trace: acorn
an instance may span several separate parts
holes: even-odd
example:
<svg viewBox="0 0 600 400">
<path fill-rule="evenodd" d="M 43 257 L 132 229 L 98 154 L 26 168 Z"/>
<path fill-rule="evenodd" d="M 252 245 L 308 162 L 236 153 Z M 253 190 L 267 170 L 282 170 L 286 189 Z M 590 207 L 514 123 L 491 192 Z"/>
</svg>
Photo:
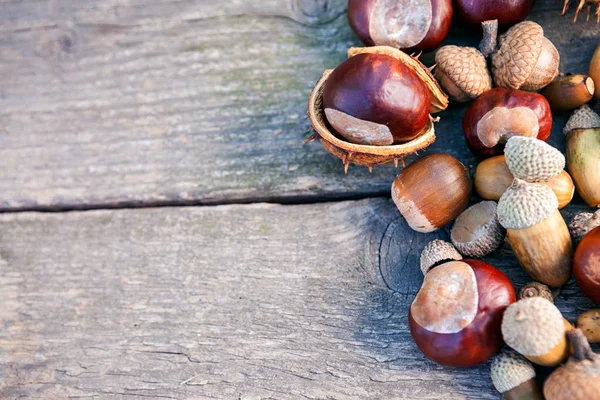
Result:
<svg viewBox="0 0 600 400">
<path fill-rule="evenodd" d="M 505 160 L 508 167 L 514 177 L 529 182 L 546 182 L 559 174 L 563 169 L 565 165 L 565 158 L 559 150 L 540 140 L 530 137 L 514 136 L 507 141 L 505 149 Z"/>
<path fill-rule="evenodd" d="M 474 186 L 478 195 L 484 199 L 489 200 L 498 201 L 502 195 L 512 184 L 514 178 L 506 163 L 504 155 L 499 155 L 484 160 L 479 163 L 476 169 L 474 180 Z M 550 187 L 557 197 L 559 204 L 559 209 L 563 208 L 571 202 L 575 191 L 575 186 L 569 174 L 564 170 L 547 182 L 542 182 Z"/>
<path fill-rule="evenodd" d="M 579 194 L 588 205 L 595 208 L 600 206 L 600 117 L 586 105 L 576 110 L 568 121 L 563 131 L 566 136 L 566 156 L 568 169 L 574 181 L 576 189 Z"/>
<path fill-rule="evenodd" d="M 541 297 L 546 299 L 554 303 L 554 297 L 551 290 L 548 286 L 538 282 L 529 282 L 521 288 L 518 295 L 518 300 L 531 297 Z"/>
<path fill-rule="evenodd" d="M 570 235 L 566 224 L 558 209 L 558 201 L 552 190 L 546 185 L 526 182 L 516 178 L 514 183 L 501 197 L 498 204 L 497 214 L 499 222 L 507 231 L 507 237 L 518 261 L 532 278 L 553 288 L 564 285 L 571 276 L 571 260 L 573 253 Z"/>
<path fill-rule="evenodd" d="M 495 250 L 503 243 L 505 235 L 505 230 L 498 222 L 496 216 L 497 203 L 492 201 L 483 201 L 470 207 L 458 216 L 451 230 L 451 239 L 453 244 L 460 253 L 468 257 L 479 258 L 486 256 Z"/>
<path fill-rule="evenodd" d="M 584 335 L 580 329 L 574 329 L 568 333 L 568 337 L 573 346 L 573 354 L 569 359 L 567 363 L 553 372 L 544 384 L 543 392 L 546 400 L 596 400 L 600 398 L 600 355 L 594 353 Z"/>
<path fill-rule="evenodd" d="M 578 317 L 577 322 L 577 328 L 581 329 L 583 333 L 587 339 L 590 343 L 596 343 L 600 342 L 600 309 L 592 309 L 583 313 Z"/>
<path fill-rule="evenodd" d="M 544 88 L 541 93 L 548 101 L 553 111 L 565 111 L 575 109 L 585 104 L 591 100 L 595 92 L 595 85 L 593 80 L 589 76 L 578 74 L 580 75 L 570 75 L 557 78 Z"/>
<path fill-rule="evenodd" d="M 422 101 L 415 104 L 415 109 L 400 115 L 395 114 L 398 103 L 395 99 L 402 98 L 410 88 L 405 85 L 393 98 L 381 98 L 381 106 L 386 110 L 376 107 L 368 109 L 357 106 L 358 97 L 349 95 L 346 79 L 329 80 L 335 70 L 326 70 L 310 94 L 308 106 L 308 115 L 315 132 L 307 141 L 319 139 L 327 151 L 341 159 L 347 172 L 350 163 L 371 167 L 393 161 L 396 165 L 406 156 L 426 147 L 435 141 L 434 120 L 423 107 L 429 108 L 429 114 L 438 112 L 448 107 L 448 99 L 429 70 L 416 59 L 399 50 L 384 46 L 365 48 L 352 48 L 348 50 L 348 57 L 352 58 L 359 55 L 374 55 L 374 57 L 363 57 L 357 65 L 346 66 L 347 71 L 341 71 L 357 77 L 362 70 L 374 72 L 369 80 L 360 79 L 354 80 L 362 85 L 360 89 L 367 93 L 381 93 L 382 87 L 377 78 L 395 80 L 395 72 L 401 71 L 404 76 L 410 76 L 406 83 L 415 88 L 415 93 L 419 93 L 419 99 L 425 99 L 429 96 L 430 105 Z M 385 122 L 375 120 L 385 115 L 391 116 L 397 126 L 419 123 L 419 127 L 413 126 L 404 138 L 401 130 L 395 135 Z M 344 111 L 341 107 L 351 107 L 354 112 L 369 113 L 369 118 Z M 377 143 L 366 144 L 369 136 L 365 133 L 374 133 Z M 380 59 L 386 62 L 386 68 L 376 69 L 377 63 Z M 330 92 L 328 100 L 331 104 L 325 105 L 325 91 L 327 85 Z M 343 98 L 337 100 L 332 94 L 339 88 Z M 393 145 L 385 138 L 387 133 L 392 134 Z M 329 108 L 329 121 L 325 108 Z M 423 86 L 429 94 L 422 93 Z M 333 125 L 345 134 L 337 132 Z M 352 144 L 352 140 L 361 142 Z M 420 117 L 425 114 L 425 121 Z M 414 114 L 418 119 L 411 119 Z"/>
<path fill-rule="evenodd" d="M 569 346 L 566 336 L 566 331 L 572 327 L 563 317 L 561 313 L 553 303 L 541 297 L 530 297 L 511 304 L 505 311 L 501 325 L 502 335 L 506 344 L 535 364 L 546 366 L 554 366 L 559 364 L 567 358 L 569 353 Z"/>
<path fill-rule="evenodd" d="M 477 49 L 470 47 L 462 47 L 451 45 L 440 47 L 435 56 L 436 65 L 435 76 L 442 86 L 452 99 L 458 102 L 465 102 L 477 98 L 478 96 L 492 88 L 492 80 L 487 68 L 487 64 L 485 58 Z"/>
<path fill-rule="evenodd" d="M 432 268 L 448 261 L 455 261 L 462 260 L 462 256 L 453 245 L 445 241 L 436 239 L 427 244 L 422 251 L 420 258 L 420 268 L 424 276 Z"/>
<path fill-rule="evenodd" d="M 492 55 L 492 73 L 497 86 L 528 91 L 537 91 L 548 85 L 558 74 L 559 54 L 555 47 L 544 35 L 543 28 L 538 24 L 531 21 L 525 21 L 511 27 L 505 34 L 500 36 L 499 43 L 499 48 L 496 53 Z"/>
<path fill-rule="evenodd" d="M 393 182 L 391 192 L 393 201 L 411 228 L 416 231 L 425 233 L 434 231 L 448 224 L 457 217 L 467 207 L 471 192 L 471 182 L 468 169 L 457 159 L 447 154 L 432 154 L 413 162 L 399 173 Z"/>
<path fill-rule="evenodd" d="M 586 235 L 592 230 L 600 225 L 600 210 L 593 213 L 589 213 L 585 212 L 574 216 L 568 226 L 570 231 L 573 242 L 577 245 L 581 240 Z"/>
<path fill-rule="evenodd" d="M 491 365 L 491 377 L 493 384 L 497 391 L 503 394 L 505 399 L 510 400 L 543 400 L 541 392 L 534 378 L 536 377 L 535 369 L 529 361 L 517 353 L 508 349 L 503 349 L 501 353 L 494 358 Z"/>
</svg>

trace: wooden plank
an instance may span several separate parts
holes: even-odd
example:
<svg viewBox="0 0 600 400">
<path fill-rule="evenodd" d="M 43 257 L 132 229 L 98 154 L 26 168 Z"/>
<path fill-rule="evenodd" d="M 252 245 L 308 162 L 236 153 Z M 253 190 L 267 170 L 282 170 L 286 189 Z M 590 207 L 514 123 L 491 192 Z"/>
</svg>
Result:
<svg viewBox="0 0 600 400">
<path fill-rule="evenodd" d="M 0 209 L 84 208 L 140 205 L 272 201 L 292 201 L 386 195 L 396 171 L 391 165 L 377 168 L 371 176 L 365 168 L 352 166 L 348 176 L 344 176 L 341 162 L 324 151 L 320 143 L 301 145 L 309 129 L 304 110 L 309 91 L 324 69 L 334 67 L 344 59 L 347 47 L 360 44 L 347 25 L 343 0 L 195 1 L 170 0 L 97 2 L 93 1 L 0 1 Z M 561 52 L 563 72 L 585 72 L 597 39 L 598 25 L 580 22 L 572 26 L 570 17 L 559 17 L 560 3 L 539 1 L 531 17 L 542 24 Z M 449 152 L 472 166 L 476 161 L 465 146 L 460 123 L 465 106 L 452 105 L 437 125 L 438 139 L 429 152 Z M 476 35 L 467 35 L 458 24 L 446 43 L 476 44 Z M 558 117 L 551 143 L 563 146 L 561 129 L 565 116 Z M 432 55 L 423 57 L 431 65 Z"/>
<path fill-rule="evenodd" d="M 0 216 L 0 399 L 110 398 L 115 399 L 169 398 L 292 399 L 497 399 L 489 378 L 489 363 L 470 369 L 446 368 L 428 361 L 413 344 L 407 325 L 407 310 L 422 281 L 416 260 L 423 245 L 435 237 L 447 237 L 446 231 L 428 235 L 411 232 L 389 199 L 290 206 L 260 204 L 210 207 L 159 208 L 60 213 L 19 213 Z M 572 282 L 567 285 L 557 303 L 571 321 L 591 305 Z M 528 278 L 506 248 L 487 259 L 506 271 L 518 289 Z"/>
</svg>

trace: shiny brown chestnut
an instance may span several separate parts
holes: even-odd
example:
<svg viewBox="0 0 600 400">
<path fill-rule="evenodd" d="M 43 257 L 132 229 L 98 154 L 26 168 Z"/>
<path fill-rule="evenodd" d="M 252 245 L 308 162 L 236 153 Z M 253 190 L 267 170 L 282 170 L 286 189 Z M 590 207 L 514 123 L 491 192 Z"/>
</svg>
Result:
<svg viewBox="0 0 600 400">
<path fill-rule="evenodd" d="M 573 261 L 573 273 L 576 281 L 584 293 L 593 301 L 600 304 L 600 227 L 597 227 L 588 233 L 581 241 L 577 247 Z"/>
<path fill-rule="evenodd" d="M 552 124 L 552 116 L 549 103 L 542 95 L 514 89 L 495 88 L 484 93 L 468 107 L 463 119 L 463 129 L 467 144 L 473 153 L 484 156 L 491 156 L 501 153 L 507 140 L 513 136 L 527 136 L 546 141 L 550 135 Z"/>
<path fill-rule="evenodd" d="M 378 45 L 385 45 L 405 50 L 430 51 L 438 47 L 448 34 L 453 13 L 452 0 L 348 0 L 348 16 L 349 24 L 364 44 L 369 46 Z"/>
<path fill-rule="evenodd" d="M 429 120 L 431 96 L 423 82 L 414 71 L 394 57 L 382 54 L 370 53 L 363 53 L 350 58 L 337 67 L 328 78 L 323 91 L 323 105 L 327 120 L 334 129 L 347 140 L 353 143 L 372 145 L 387 145 L 406 142 L 418 136 L 425 128 Z"/>
<path fill-rule="evenodd" d="M 500 326 L 504 310 L 517 299 L 510 281 L 506 275 L 491 265 L 477 260 L 448 261 L 432 269 L 426 274 L 423 285 L 412 304 L 409 313 L 409 324 L 411 333 L 417 345 L 424 354 L 433 361 L 444 365 L 463 367 L 472 366 L 486 361 L 499 352 L 503 344 Z"/>
<path fill-rule="evenodd" d="M 478 25 L 485 21 L 498 20 L 499 25 L 504 28 L 508 27 L 524 20 L 530 12 L 536 0 L 487 0 L 483 1 L 465 0 L 456 0 L 455 3 L 458 13 L 462 19 L 473 25 Z"/>
</svg>

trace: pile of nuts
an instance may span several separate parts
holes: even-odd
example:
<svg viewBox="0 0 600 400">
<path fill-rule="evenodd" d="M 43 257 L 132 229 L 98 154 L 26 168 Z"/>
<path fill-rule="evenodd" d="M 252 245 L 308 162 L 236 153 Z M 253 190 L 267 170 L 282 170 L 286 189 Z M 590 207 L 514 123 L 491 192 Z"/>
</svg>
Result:
<svg viewBox="0 0 600 400">
<path fill-rule="evenodd" d="M 473 183 L 469 171 L 455 156 L 433 153 L 414 162 L 397 174 L 391 189 L 392 200 L 411 228 L 427 234 L 455 222 L 450 231 L 451 243 L 434 239 L 422 250 L 420 266 L 425 279 L 410 308 L 408 318 L 414 342 L 428 358 L 442 365 L 468 367 L 493 359 L 491 370 L 492 383 L 508 399 L 600 399 L 600 356 L 592 352 L 589 343 L 600 342 L 600 308 L 582 313 L 574 327 L 553 303 L 559 289 L 573 276 L 581 289 L 594 303 L 600 303 L 600 211 L 579 214 L 567 225 L 559 210 L 570 203 L 576 191 L 591 208 L 600 209 L 600 116 L 585 104 L 597 96 L 594 85 L 600 83 L 600 44 L 590 63 L 589 75 L 560 75 L 558 51 L 537 23 L 524 20 L 534 5 L 534 0 L 455 1 L 447 0 L 348 0 L 348 23 L 367 47 L 349 49 L 348 59 L 336 68 L 325 72 L 311 94 L 308 113 L 316 133 L 312 139 L 320 139 L 327 150 L 344 161 L 346 172 L 350 163 L 371 167 L 400 159 L 434 143 L 434 115 L 446 109 L 451 99 L 457 102 L 473 101 L 466 111 L 463 120 L 464 139 L 472 152 L 483 158 L 477 167 Z M 406 52 L 435 50 L 449 32 L 454 7 L 465 24 L 481 24 L 484 36 L 479 49 L 449 45 L 437 49 L 435 73 Z M 507 275 L 480 259 L 509 243 L 518 262 L 534 281 L 521 288 L 518 298 Z M 546 142 L 552 130 L 552 112 L 575 110 L 565 127 L 566 156 Z M 555 370 L 540 390 L 535 381 L 535 364 L 554 368 L 569 359 L 567 363 Z M 473 190 L 483 201 L 468 207 Z M 497 39 L 498 29 L 506 31 Z"/>
</svg>

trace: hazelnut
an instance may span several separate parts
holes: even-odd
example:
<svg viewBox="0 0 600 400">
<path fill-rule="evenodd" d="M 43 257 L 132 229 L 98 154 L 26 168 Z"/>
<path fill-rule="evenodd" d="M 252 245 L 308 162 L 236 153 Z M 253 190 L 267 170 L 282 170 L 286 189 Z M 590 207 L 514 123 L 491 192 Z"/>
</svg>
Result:
<svg viewBox="0 0 600 400">
<path fill-rule="evenodd" d="M 477 260 L 448 261 L 429 270 L 425 276 L 423 284 L 412 304 L 409 313 L 409 323 L 411 334 L 416 344 L 426 356 L 435 362 L 450 366 L 471 366 L 484 362 L 497 353 L 503 345 L 500 333 L 500 325 L 502 314 L 507 306 L 515 301 L 515 294 L 509 279 L 500 271 L 491 265 Z"/>
<path fill-rule="evenodd" d="M 557 49 L 544 35 L 543 28 L 539 25 L 531 21 L 524 21 L 510 28 L 499 40 L 499 48 L 492 58 L 492 71 L 496 85 L 501 87 L 526 90 L 527 91 L 538 91 L 547 85 L 558 75 L 559 57 Z"/>
<path fill-rule="evenodd" d="M 578 285 L 587 296 L 596 303 L 600 304 L 600 266 L 599 262 L 600 258 L 600 227 L 597 227 L 592 230 L 581 240 L 576 249 L 573 261 L 573 274 Z"/>
<path fill-rule="evenodd" d="M 589 77 L 585 75 L 568 75 L 570 76 L 559 77 L 552 81 L 549 85 L 545 87 L 541 93 L 548 101 L 553 111 L 563 111 L 572 110 L 583 105 L 591 100 L 595 91 L 595 85 L 593 80 Z"/>
<path fill-rule="evenodd" d="M 453 100 L 460 102 L 465 102 L 476 98 L 492 88 L 492 82 L 484 56 L 477 49 L 470 47 L 462 47 L 450 45 L 439 49 L 435 56 L 436 66 L 435 76 L 442 86 Z"/>
<path fill-rule="evenodd" d="M 434 231 L 446 225 L 456 218 L 467 206 L 471 191 L 471 182 L 467 168 L 455 158 L 446 154 L 432 154 L 415 161 L 399 173 L 392 185 L 392 198 L 397 207 L 412 229 L 416 231 L 425 233 Z"/>
<path fill-rule="evenodd" d="M 469 257 L 480 258 L 485 256 L 497 249 L 504 241 L 505 233 L 504 229 L 497 220 L 496 215 L 497 203 L 490 201 L 483 201 L 472 206 L 462 213 L 456 220 L 454 225 L 451 230 L 451 240 L 455 247 L 464 255 Z"/>
<path fill-rule="evenodd" d="M 364 44 L 368 46 L 379 45 L 389 46 L 400 49 L 411 49 L 417 51 L 429 51 L 435 49 L 446 37 L 450 27 L 453 11 L 452 0 L 348 0 L 348 16 L 349 24 Z"/>
<path fill-rule="evenodd" d="M 500 88 L 495 88 L 482 94 L 468 108 L 463 118 L 463 129 L 467 144 L 473 153 L 484 156 L 489 156 L 501 153 L 507 140 L 514 136 L 520 136 L 533 137 L 543 141 L 547 140 L 550 134 L 552 125 L 552 116 L 549 104 L 545 98 L 538 94 L 516 90 Z"/>
</svg>

